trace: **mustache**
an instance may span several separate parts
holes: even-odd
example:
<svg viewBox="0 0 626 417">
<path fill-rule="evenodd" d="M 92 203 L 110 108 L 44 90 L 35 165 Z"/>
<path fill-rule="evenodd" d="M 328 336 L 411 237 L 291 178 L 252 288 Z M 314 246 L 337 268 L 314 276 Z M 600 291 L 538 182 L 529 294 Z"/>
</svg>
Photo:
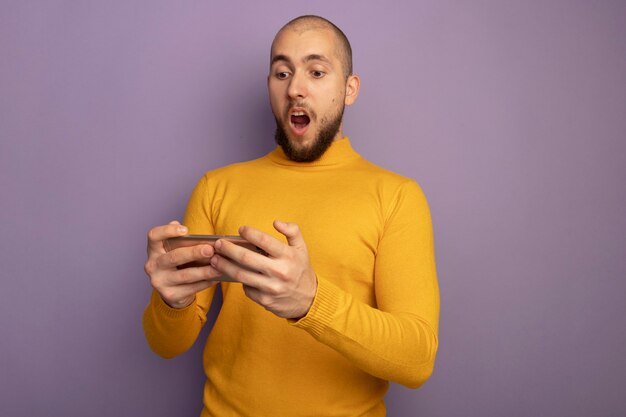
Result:
<svg viewBox="0 0 626 417">
<path fill-rule="evenodd" d="M 284 112 L 284 115 L 285 119 L 288 118 L 290 112 L 293 107 L 294 109 L 294 107 L 303 109 L 307 114 L 311 120 L 315 120 L 317 119 L 317 115 L 315 111 L 307 104 L 305 102 L 299 101 L 289 101 Z"/>
</svg>

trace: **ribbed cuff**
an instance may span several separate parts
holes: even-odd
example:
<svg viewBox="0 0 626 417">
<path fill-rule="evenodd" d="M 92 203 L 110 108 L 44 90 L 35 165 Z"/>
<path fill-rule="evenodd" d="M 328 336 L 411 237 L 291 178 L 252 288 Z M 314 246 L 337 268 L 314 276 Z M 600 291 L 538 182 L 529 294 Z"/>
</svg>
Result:
<svg viewBox="0 0 626 417">
<path fill-rule="evenodd" d="M 177 309 L 170 306 L 164 301 L 156 290 L 153 290 L 152 297 L 152 302 L 154 306 L 157 313 L 171 319 L 180 319 L 194 313 L 194 307 L 196 303 L 195 299 L 190 305 L 180 309 Z"/>
<path fill-rule="evenodd" d="M 304 317 L 297 321 L 291 323 L 293 326 L 301 328 L 307 331 L 315 337 L 321 336 L 332 321 L 336 313 L 339 302 L 339 295 L 340 289 L 328 281 L 318 277 L 318 283 L 317 292 L 308 313 Z"/>
</svg>

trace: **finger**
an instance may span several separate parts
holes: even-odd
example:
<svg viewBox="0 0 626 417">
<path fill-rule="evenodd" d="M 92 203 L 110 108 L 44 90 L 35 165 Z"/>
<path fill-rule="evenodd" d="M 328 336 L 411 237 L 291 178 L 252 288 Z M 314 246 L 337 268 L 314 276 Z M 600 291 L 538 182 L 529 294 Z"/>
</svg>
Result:
<svg viewBox="0 0 626 417">
<path fill-rule="evenodd" d="M 209 288 L 219 283 L 216 281 L 210 281 L 204 280 L 202 281 L 198 281 L 187 284 L 181 285 L 175 288 L 180 290 L 181 297 L 192 295 L 197 293 L 207 288 Z"/>
<path fill-rule="evenodd" d="M 208 287 L 220 281 L 221 273 L 209 266 L 198 268 L 190 268 L 170 273 L 163 277 L 155 278 L 152 282 L 153 287 L 162 295 L 164 299 L 171 300 L 179 300 L 188 296 L 191 293 L 185 289 L 190 287 L 194 288 L 198 286 L 203 287 Z"/>
<path fill-rule="evenodd" d="M 261 300 L 262 302 L 262 292 L 257 289 L 253 287 L 247 285 L 243 285 L 243 289 L 246 296 L 250 299 L 258 304 L 262 305 Z"/>
<path fill-rule="evenodd" d="M 299 226 L 295 223 L 289 223 L 276 220 L 273 223 L 274 228 L 279 232 L 284 235 L 287 239 L 289 246 L 298 247 L 306 247 L 306 244 L 300 230 Z"/>
<path fill-rule="evenodd" d="M 191 304 L 196 294 L 217 284 L 217 282 L 201 281 L 194 283 L 172 287 L 160 295 L 167 304 L 174 308 L 183 308 Z"/>
<path fill-rule="evenodd" d="M 148 253 L 155 252 L 164 253 L 163 242 L 165 239 L 184 235 L 188 233 L 188 229 L 177 221 L 172 221 L 167 225 L 163 225 L 152 228 L 148 233 L 147 237 L 148 243 Z"/>
<path fill-rule="evenodd" d="M 191 267 L 179 270 L 178 270 L 170 275 L 168 280 L 169 286 L 177 287 L 194 284 L 200 282 L 218 282 L 223 275 L 222 273 L 210 265 L 199 267 Z"/>
<path fill-rule="evenodd" d="M 249 242 L 262 249 L 271 257 L 279 257 L 283 254 L 286 245 L 271 235 L 249 226 L 241 226 L 239 229 L 239 234 Z"/>
<path fill-rule="evenodd" d="M 182 247 L 163 254 L 156 259 L 156 265 L 158 269 L 173 269 L 192 262 L 203 262 L 207 265 L 209 260 L 214 254 L 214 250 L 213 246 L 206 244 L 198 245 L 187 247 Z"/>
<path fill-rule="evenodd" d="M 224 239 L 220 239 L 215 244 L 214 248 L 216 253 L 220 254 L 229 259 L 249 269 L 264 272 L 270 261 L 268 257 Z"/>
<path fill-rule="evenodd" d="M 211 258 L 211 266 L 213 267 L 222 274 L 222 281 L 237 282 L 257 288 L 259 287 L 262 275 L 260 275 L 243 267 L 220 255 L 216 255 Z"/>
</svg>

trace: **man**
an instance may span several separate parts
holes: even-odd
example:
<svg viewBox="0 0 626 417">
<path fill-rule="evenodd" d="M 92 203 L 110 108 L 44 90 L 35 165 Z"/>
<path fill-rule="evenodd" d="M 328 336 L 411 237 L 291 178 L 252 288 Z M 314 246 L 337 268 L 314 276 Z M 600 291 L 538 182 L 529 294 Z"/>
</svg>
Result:
<svg viewBox="0 0 626 417">
<path fill-rule="evenodd" d="M 205 320 L 217 283 L 221 285 L 224 303 L 204 349 L 204 365 L 206 376 L 203 416 L 385 416 L 384 396 L 391 381 L 417 388 L 432 374 L 437 346 L 439 303 L 430 215 L 423 193 L 415 182 L 375 166 L 358 156 L 342 132 L 343 107 L 356 101 L 360 86 L 359 77 L 352 73 L 351 48 L 344 34 L 330 22 L 314 15 L 293 19 L 278 32 L 272 44 L 268 90 L 277 125 L 276 140 L 279 146 L 263 158 L 210 171 L 198 183 L 189 201 L 183 225 L 176 222 L 154 228 L 148 233 L 148 260 L 145 267 L 155 291 L 144 314 L 144 331 L 152 349 L 165 358 L 185 352 L 195 341 Z M 164 252 L 163 240 L 186 234 L 239 234 L 268 254 L 262 255 L 227 241 Z M 204 261 L 208 266 L 176 269 L 193 261 Z"/>
</svg>

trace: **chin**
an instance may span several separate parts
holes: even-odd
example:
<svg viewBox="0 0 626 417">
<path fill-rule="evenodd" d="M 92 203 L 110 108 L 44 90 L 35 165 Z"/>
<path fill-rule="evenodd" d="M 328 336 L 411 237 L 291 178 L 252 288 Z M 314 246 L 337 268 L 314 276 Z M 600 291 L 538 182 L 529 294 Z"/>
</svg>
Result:
<svg viewBox="0 0 626 417">
<path fill-rule="evenodd" d="M 308 149 L 314 146 L 316 141 L 316 137 L 296 136 L 289 136 L 288 134 L 288 139 L 290 144 L 294 149 L 301 150 Z"/>
<path fill-rule="evenodd" d="M 315 161 L 321 157 L 331 145 L 340 128 L 342 112 L 335 118 L 329 124 L 321 124 L 322 128 L 316 132 L 311 125 L 302 136 L 293 136 L 290 126 L 284 126 L 276 117 L 276 128 L 275 139 L 277 144 L 281 146 L 287 157 L 292 160 L 298 162 L 311 162 Z"/>
</svg>

